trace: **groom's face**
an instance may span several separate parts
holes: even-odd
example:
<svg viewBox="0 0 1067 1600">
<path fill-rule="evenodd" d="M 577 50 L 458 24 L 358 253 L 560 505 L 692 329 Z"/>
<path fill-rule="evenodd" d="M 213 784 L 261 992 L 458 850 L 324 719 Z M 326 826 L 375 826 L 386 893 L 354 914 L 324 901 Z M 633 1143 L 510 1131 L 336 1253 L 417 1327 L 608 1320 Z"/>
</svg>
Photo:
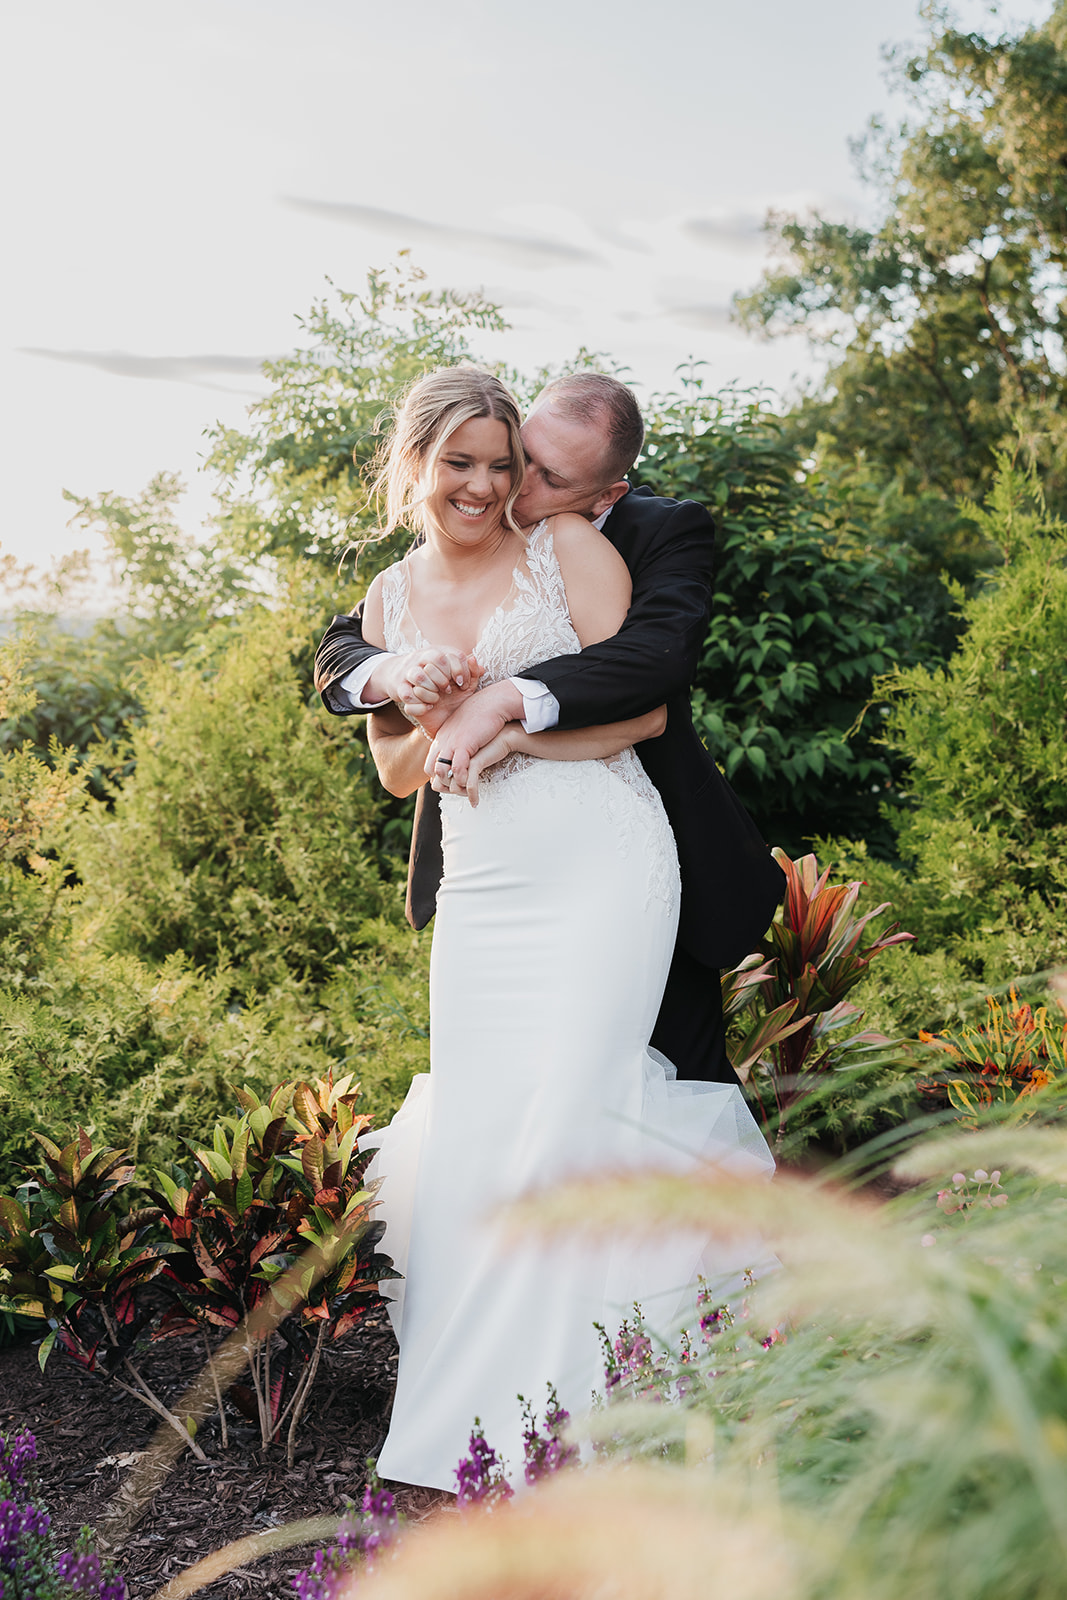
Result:
<svg viewBox="0 0 1067 1600">
<path fill-rule="evenodd" d="M 627 482 L 605 483 L 605 463 L 609 446 L 603 430 L 597 423 L 566 414 L 548 397 L 536 403 L 520 430 L 527 462 L 523 489 L 513 508 L 518 525 L 528 528 L 548 516 L 571 511 L 591 518 L 598 517 L 628 490 Z"/>
</svg>

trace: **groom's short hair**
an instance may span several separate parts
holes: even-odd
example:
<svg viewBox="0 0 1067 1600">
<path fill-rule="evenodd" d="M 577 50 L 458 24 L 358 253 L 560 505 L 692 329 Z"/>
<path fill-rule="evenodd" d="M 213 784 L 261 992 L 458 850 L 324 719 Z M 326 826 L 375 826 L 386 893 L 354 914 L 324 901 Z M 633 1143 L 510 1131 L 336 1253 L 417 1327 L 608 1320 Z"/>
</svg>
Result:
<svg viewBox="0 0 1067 1600">
<path fill-rule="evenodd" d="M 609 446 L 604 459 L 604 486 L 622 479 L 635 462 L 644 442 L 644 426 L 635 396 L 627 386 L 613 376 L 593 371 L 580 371 L 551 380 L 540 393 L 537 399 L 550 398 L 555 406 L 565 414 L 601 426 Z"/>
</svg>

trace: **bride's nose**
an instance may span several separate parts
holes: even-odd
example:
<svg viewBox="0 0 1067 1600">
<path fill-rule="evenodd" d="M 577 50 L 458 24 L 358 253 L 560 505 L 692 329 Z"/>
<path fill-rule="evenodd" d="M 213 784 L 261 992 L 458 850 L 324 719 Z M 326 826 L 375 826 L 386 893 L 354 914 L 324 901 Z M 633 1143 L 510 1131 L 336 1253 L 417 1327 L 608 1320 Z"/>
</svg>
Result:
<svg viewBox="0 0 1067 1600">
<path fill-rule="evenodd" d="M 492 479 L 488 465 L 472 465 L 467 481 L 467 487 L 472 496 L 482 499 L 490 498 L 492 491 Z"/>
</svg>

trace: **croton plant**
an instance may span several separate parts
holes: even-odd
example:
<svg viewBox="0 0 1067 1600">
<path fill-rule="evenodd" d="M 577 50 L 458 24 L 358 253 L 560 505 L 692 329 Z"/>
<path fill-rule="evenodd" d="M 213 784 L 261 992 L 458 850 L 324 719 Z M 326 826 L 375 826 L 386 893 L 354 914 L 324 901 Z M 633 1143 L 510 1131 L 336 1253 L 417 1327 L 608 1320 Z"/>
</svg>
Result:
<svg viewBox="0 0 1067 1600">
<path fill-rule="evenodd" d="M 258 1423 L 263 1446 L 277 1439 L 287 1422 L 289 1458 L 325 1340 L 341 1338 L 380 1297 L 378 1284 L 397 1276 L 389 1259 L 375 1251 L 384 1226 L 373 1219 L 373 1192 L 361 1182 L 368 1158 L 357 1144 L 372 1119 L 356 1111 L 358 1085 L 349 1077 L 277 1085 L 263 1101 L 246 1089 L 234 1089 L 240 1111 L 217 1124 L 210 1147 L 191 1147 L 194 1174 L 155 1170 L 147 1185 L 152 1204 L 131 1210 L 127 1194 L 136 1172 L 124 1149 L 96 1150 L 83 1129 L 64 1148 L 39 1134 L 45 1170 L 30 1175 L 15 1196 L 0 1196 L 0 1307 L 37 1319 L 45 1330 L 39 1350 L 42 1368 L 54 1351 L 127 1389 L 182 1434 L 197 1455 L 203 1454 L 190 1430 L 149 1387 L 136 1361 L 153 1339 L 226 1330 L 241 1343 L 251 1385 L 231 1384 L 232 1401 Z"/>
</svg>

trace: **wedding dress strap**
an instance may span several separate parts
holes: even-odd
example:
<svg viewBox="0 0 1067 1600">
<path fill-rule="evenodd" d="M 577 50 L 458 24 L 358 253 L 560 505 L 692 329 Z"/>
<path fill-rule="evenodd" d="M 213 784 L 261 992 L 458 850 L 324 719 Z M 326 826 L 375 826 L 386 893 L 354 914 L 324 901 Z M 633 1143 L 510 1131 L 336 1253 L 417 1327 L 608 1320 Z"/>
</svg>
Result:
<svg viewBox="0 0 1067 1600">
<path fill-rule="evenodd" d="M 556 621 L 563 619 L 570 623 L 564 583 L 554 548 L 554 543 L 549 521 L 545 518 L 527 536 L 525 551 L 526 565 L 536 593 L 549 614 Z"/>
<path fill-rule="evenodd" d="M 409 590 L 408 560 L 404 559 L 384 571 L 382 583 L 383 625 L 386 648 L 394 653 L 410 647 L 403 634 L 403 618 L 408 606 Z"/>
</svg>

